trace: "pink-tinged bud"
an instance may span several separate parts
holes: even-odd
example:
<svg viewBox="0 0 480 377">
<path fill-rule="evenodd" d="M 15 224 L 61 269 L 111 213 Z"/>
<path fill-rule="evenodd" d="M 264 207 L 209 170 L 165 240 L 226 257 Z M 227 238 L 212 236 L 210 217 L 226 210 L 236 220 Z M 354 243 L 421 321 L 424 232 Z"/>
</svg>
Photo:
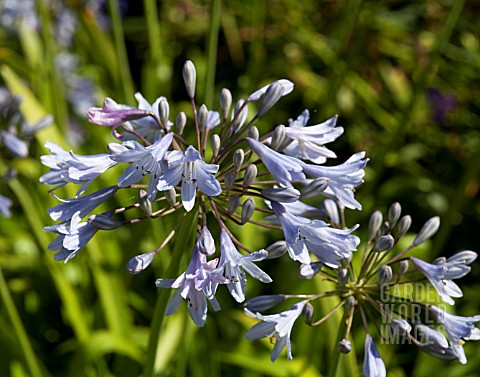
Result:
<svg viewBox="0 0 480 377">
<path fill-rule="evenodd" d="M 99 108 L 93 107 L 88 110 L 87 117 L 89 122 L 97 125 L 115 127 L 119 126 L 126 122 L 143 118 L 149 115 L 148 111 L 135 108 L 130 108 L 120 107 L 114 101 L 106 97 L 103 108 Z"/>
</svg>

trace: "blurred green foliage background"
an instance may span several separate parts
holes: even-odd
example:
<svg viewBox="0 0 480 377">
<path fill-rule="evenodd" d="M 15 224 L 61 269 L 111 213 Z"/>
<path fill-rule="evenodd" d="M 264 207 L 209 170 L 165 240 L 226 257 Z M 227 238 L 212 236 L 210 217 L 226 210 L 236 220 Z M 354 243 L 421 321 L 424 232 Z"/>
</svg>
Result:
<svg viewBox="0 0 480 377">
<path fill-rule="evenodd" d="M 313 125 L 337 113 L 346 133 L 332 146 L 342 162 L 356 151 L 366 150 L 369 161 L 364 184 L 355 193 L 364 208 L 362 212 L 347 211 L 348 224 L 362 223 L 359 234 L 365 231 L 372 210 L 385 210 L 396 200 L 413 219 L 412 231 L 418 231 L 426 219 L 439 214 L 443 223 L 438 233 L 422 252 L 427 261 L 465 249 L 478 250 L 477 233 L 480 229 L 480 127 L 480 37 L 478 19 L 480 4 L 475 1 L 452 0 L 434 1 L 341 1 L 247 0 L 239 1 L 151 0 L 123 2 L 112 0 L 94 12 L 80 0 L 62 1 L 77 20 L 72 43 L 62 47 L 52 25 L 58 10 L 55 1 L 37 0 L 35 9 L 41 25 L 32 29 L 17 22 L 15 31 L 0 28 L 0 84 L 23 96 L 22 112 L 32 122 L 49 113 L 55 116 L 55 126 L 38 134 L 28 158 L 17 160 L 2 152 L 1 171 L 13 166 L 18 172 L 17 178 L 1 184 L 0 193 L 14 199 L 13 217 L 0 219 L 0 375 L 6 376 L 154 376 L 347 376 L 360 374 L 363 354 L 363 331 L 353 332 L 356 351 L 333 366 L 338 317 L 315 329 L 297 323 L 293 332 L 293 362 L 281 357 L 274 365 L 268 360 L 272 346 L 267 340 L 250 343 L 243 336 L 252 323 L 223 291 L 219 293 L 222 312 L 210 312 L 205 328 L 195 328 L 183 307 L 177 314 L 164 320 L 160 334 L 150 333 L 158 293 L 153 280 L 166 276 L 171 250 L 165 251 L 143 275 L 130 276 L 123 266 L 134 255 L 154 249 L 171 227 L 167 220 L 154 221 L 104 236 L 99 234 L 80 255 L 66 265 L 55 261 L 46 247 L 53 237 L 43 232 L 43 226 L 52 224 L 45 210 L 56 202 L 37 179 L 48 170 L 39 163 L 39 157 L 47 152 L 43 145 L 47 139 L 80 154 L 102 153 L 110 139 L 110 130 L 89 124 L 68 102 L 67 83 L 55 64 L 57 56 L 66 50 L 76 55 L 80 63 L 74 73 L 93 82 L 96 107 L 108 96 L 121 103 L 136 105 L 133 94 L 140 90 L 148 101 L 166 95 L 175 113 L 188 106 L 180 71 L 186 58 L 196 63 L 198 83 L 197 97 L 211 108 L 217 107 L 219 91 L 227 86 L 237 99 L 276 79 L 285 77 L 295 83 L 295 90 L 265 117 L 263 133 L 309 109 Z M 407 345 L 378 345 L 390 376 L 475 376 L 480 368 L 477 342 L 465 345 L 469 364 L 436 360 Z M 296 264 L 283 258 L 266 267 L 276 283 L 273 287 L 250 286 L 249 298 L 262 293 L 309 293 L 313 287 L 297 278 Z M 465 298 L 457 303 L 458 314 L 471 315 L 480 313 L 480 269 L 477 264 L 461 283 Z M 149 348 L 149 337 L 159 337 L 158 349 Z M 143 369 L 153 352 L 156 356 L 150 370 Z M 60 197 L 73 197 L 73 189 L 65 188 Z M 243 231 L 243 239 L 253 238 L 252 232 Z M 107 23 L 99 22 L 102 11 Z"/>
</svg>

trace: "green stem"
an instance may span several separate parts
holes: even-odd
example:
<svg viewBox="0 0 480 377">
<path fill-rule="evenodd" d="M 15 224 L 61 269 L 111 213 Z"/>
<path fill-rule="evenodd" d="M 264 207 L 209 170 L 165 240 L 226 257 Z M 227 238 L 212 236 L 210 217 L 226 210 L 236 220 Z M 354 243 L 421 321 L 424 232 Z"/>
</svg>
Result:
<svg viewBox="0 0 480 377">
<path fill-rule="evenodd" d="M 0 297 L 3 304 L 2 306 L 6 313 L 18 341 L 20 350 L 22 351 L 24 360 L 29 372 L 28 374 L 33 377 L 40 377 L 47 374 L 42 373 L 42 369 L 45 370 L 40 364 L 35 355 L 35 353 L 29 340 L 28 336 L 10 293 L 1 268 L 0 269 Z"/>
</svg>

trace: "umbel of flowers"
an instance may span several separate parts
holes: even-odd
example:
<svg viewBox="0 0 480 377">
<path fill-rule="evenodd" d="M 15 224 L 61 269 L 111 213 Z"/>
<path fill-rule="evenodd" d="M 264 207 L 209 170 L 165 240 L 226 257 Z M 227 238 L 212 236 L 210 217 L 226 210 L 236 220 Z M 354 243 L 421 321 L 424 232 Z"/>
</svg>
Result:
<svg viewBox="0 0 480 377">
<path fill-rule="evenodd" d="M 89 122 L 110 128 L 116 141 L 108 144 L 108 153 L 84 156 L 69 152 L 52 143 L 45 144 L 52 154 L 41 157 L 42 163 L 51 169 L 39 181 L 56 189 L 70 183 L 80 185 L 75 198 L 65 199 L 49 210 L 50 218 L 61 223 L 44 228 L 58 235 L 49 245 L 50 250 L 56 251 L 55 258 L 66 262 L 76 256 L 98 231 L 109 231 L 134 223 L 162 218 L 180 212 L 180 220 L 156 249 L 136 256 L 127 262 L 127 271 L 136 274 L 145 270 L 165 246 L 175 238 L 186 214 L 194 213 L 197 223 L 196 239 L 186 271 L 177 277 L 166 276 L 156 280 L 156 287 L 175 289 L 166 309 L 166 315 L 174 314 L 184 300 L 194 324 L 204 326 L 209 305 L 215 310 L 221 310 L 215 295 L 219 286 L 224 284 L 236 302 L 245 302 L 247 274 L 265 284 L 273 281 L 259 266 L 263 262 L 286 254 L 299 263 L 299 275 L 305 279 L 321 278 L 337 284 L 336 290 L 300 295 L 279 294 L 252 298 L 244 303 L 246 314 L 261 320 L 245 334 L 251 340 L 271 336 L 275 343 L 272 360 L 286 347 L 288 358 L 292 357 L 290 335 L 295 321 L 300 317 L 310 326 L 320 325 L 338 310 L 343 310 L 346 324 L 344 339 L 339 343 L 339 353 L 350 352 L 350 331 L 355 313 L 359 313 L 366 331 L 364 373 L 368 376 L 385 376 L 385 366 L 370 334 L 369 321 L 386 320 L 399 336 L 406 337 L 423 350 L 440 358 L 466 361 L 462 346 L 464 340 L 479 338 L 479 331 L 473 325 L 480 317 L 458 317 L 443 311 L 440 307 L 417 301 L 415 297 L 403 297 L 411 306 L 420 305 L 424 314 L 431 313 L 437 323 L 444 326 L 447 338 L 429 323 L 385 304 L 396 299 L 394 287 L 416 281 L 409 277 L 416 271 L 430 281 L 445 302 L 452 303 L 451 297 L 461 297 L 461 291 L 452 280 L 463 276 L 470 271 L 469 264 L 477 257 L 473 251 L 463 251 L 447 259 L 438 259 L 431 264 L 406 255 L 413 247 L 422 243 L 436 231 L 440 222 L 435 217 L 426 224 L 410 247 L 396 253 L 397 243 L 410 228 L 410 216 L 400 217 L 400 205 L 392 205 L 386 222 L 378 211 L 373 214 L 363 252 L 357 252 L 361 240 L 353 233 L 358 226 L 346 227 L 345 208 L 362 210 L 354 195 L 355 188 L 362 183 L 367 160 L 364 152 L 356 153 L 341 164 L 324 166 L 325 162 L 337 156 L 325 145 L 337 139 L 343 132 L 335 116 L 320 124 L 310 125 L 308 109 L 262 136 L 257 126 L 262 116 L 293 90 L 293 83 L 284 79 L 276 81 L 233 103 L 229 89 L 221 90 L 218 112 L 196 102 L 196 71 L 192 62 L 187 61 L 183 68 L 183 79 L 192 108 L 190 120 L 183 111 L 172 117 L 168 100 L 161 96 L 151 105 L 139 92 L 135 95 L 139 107 L 126 106 L 106 97 L 102 108 L 91 108 L 88 112 Z M 247 223 L 269 230 L 283 230 L 283 238 L 262 250 L 251 250 L 236 237 L 231 224 L 243 225 Z M 99 205 L 109 201 L 120 190 L 136 191 L 136 200 L 105 212 L 92 214 Z M 116 184 L 87 194 L 90 183 L 113 166 L 121 170 Z M 340 302 L 326 317 L 315 319 L 314 301 L 333 295 L 340 297 Z M 296 300 L 290 308 L 278 314 L 264 315 L 257 312 L 271 309 L 287 300 Z M 356 272 L 351 262 L 355 251 L 362 256 L 361 268 Z M 322 197 L 321 209 L 304 202 L 312 198 L 317 204 Z M 194 130 L 193 144 L 183 133 Z M 127 212 L 137 214 L 129 220 L 121 220 Z M 210 231 L 219 228 L 219 240 Z"/>
</svg>

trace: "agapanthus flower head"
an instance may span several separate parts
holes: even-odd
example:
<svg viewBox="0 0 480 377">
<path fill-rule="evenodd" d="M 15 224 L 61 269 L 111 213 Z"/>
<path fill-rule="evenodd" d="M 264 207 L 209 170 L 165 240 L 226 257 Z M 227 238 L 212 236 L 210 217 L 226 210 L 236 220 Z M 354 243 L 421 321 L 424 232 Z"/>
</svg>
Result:
<svg viewBox="0 0 480 377">
<path fill-rule="evenodd" d="M 151 104 L 139 93 L 135 94 L 138 104 L 137 108 L 119 104 L 107 97 L 103 107 L 89 109 L 89 120 L 99 125 L 112 127 L 115 138 L 123 138 L 121 143 L 109 143 L 108 152 L 89 156 L 80 156 L 48 142 L 51 155 L 42 157 L 42 162 L 52 170 L 41 177 L 42 183 L 59 187 L 69 183 L 82 185 L 76 196 L 48 210 L 53 220 L 62 222 L 45 229 L 58 235 L 48 248 L 58 251 L 55 258 L 67 261 L 75 256 L 99 230 L 108 231 L 143 221 L 154 221 L 170 215 L 174 226 L 156 248 L 130 257 L 126 269 L 132 274 L 140 273 L 157 260 L 156 254 L 170 252 L 169 245 L 190 232 L 194 246 L 184 272 L 174 279 L 158 278 L 156 287 L 176 289 L 166 307 L 166 316 L 175 313 L 183 300 L 195 325 L 204 326 L 209 302 L 215 311 L 221 309 L 215 293 L 226 288 L 236 302 L 245 302 L 246 314 L 259 320 L 246 334 L 248 340 L 270 337 L 275 344 L 271 356 L 273 362 L 286 347 L 287 357 L 292 358 L 290 337 L 295 321 L 300 318 L 310 327 L 320 326 L 338 311 L 343 311 L 344 318 L 339 353 L 350 353 L 353 318 L 360 314 L 366 332 L 364 370 L 365 376 L 386 376 L 386 369 L 369 331 L 369 320 L 381 320 L 393 330 L 393 335 L 405 338 L 429 354 L 445 359 L 465 360 L 461 343 L 480 336 L 474 324 L 480 321 L 479 317 L 459 317 L 443 313 L 418 297 L 404 297 L 396 291 L 397 285 L 412 283 L 408 276 L 417 270 L 426 276 L 413 282 L 430 281 L 445 301 L 454 303 L 451 297 L 461 297 L 461 291 L 453 281 L 466 275 L 476 257 L 474 251 L 463 251 L 449 258 L 438 258 L 430 264 L 407 253 L 433 236 L 439 225 L 439 218 L 433 218 L 427 222 L 411 244 L 402 250 L 399 242 L 409 231 L 412 220 L 409 215 L 402 215 L 400 203 L 393 203 L 385 217 L 379 210 L 374 212 L 365 231 L 367 236 L 363 244 L 356 233 L 358 225 L 347 224 L 347 209 L 363 209 L 354 192 L 363 181 L 367 159 L 364 152 L 355 153 L 344 163 L 322 165 L 336 154 L 324 146 L 333 142 L 343 133 L 336 115 L 319 124 L 308 125 L 310 113 L 306 109 L 296 118 L 275 126 L 266 134 L 261 134 L 263 118 L 295 87 L 291 81 L 284 79 L 275 81 L 234 102 L 232 94 L 226 87 L 221 91 L 218 112 L 196 100 L 196 70 L 192 61 L 186 61 L 182 73 L 187 98 L 193 109 L 171 114 L 176 107 L 161 95 Z M 247 275 L 263 283 L 273 282 L 262 266 L 286 254 L 299 263 L 291 271 L 300 278 L 318 282 L 308 294 L 282 293 L 249 298 Z M 410 313 L 404 313 L 397 307 L 399 298 L 412 306 L 419 306 L 418 314 L 425 316 L 429 309 L 444 327 L 448 339 Z M 91 182 L 113 167 L 119 174 L 115 185 L 85 195 Z M 273 230 L 269 235 L 270 247 L 257 247 L 257 239 L 238 238 L 238 228 L 247 224 L 253 233 Z M 85 217 L 99 206 L 109 206 L 112 197 L 120 190 L 128 192 L 125 202 L 103 214 Z M 315 301 L 334 296 L 338 303 L 328 313 L 317 319 Z M 288 300 L 296 301 L 279 314 L 264 315 L 250 311 L 268 310 Z M 419 338 L 422 333 L 433 342 L 427 343 Z"/>
</svg>

